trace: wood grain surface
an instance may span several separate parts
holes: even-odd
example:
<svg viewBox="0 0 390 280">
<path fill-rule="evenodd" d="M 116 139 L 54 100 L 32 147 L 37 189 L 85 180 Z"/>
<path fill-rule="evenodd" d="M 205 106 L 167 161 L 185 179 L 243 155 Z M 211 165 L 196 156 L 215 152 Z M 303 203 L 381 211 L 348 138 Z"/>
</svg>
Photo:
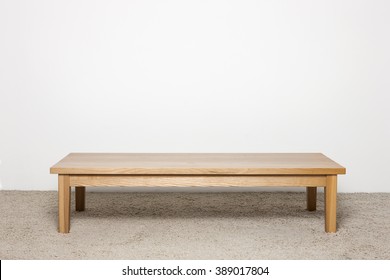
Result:
<svg viewBox="0 0 390 280">
<path fill-rule="evenodd" d="M 345 174 L 345 168 L 327 157 L 320 153 L 71 153 L 56 164 L 49 170 L 53 174 L 127 174 L 150 175 L 154 174 L 175 175 L 286 175 L 290 174 L 299 175 L 310 175 Z"/>
<path fill-rule="evenodd" d="M 106 187 L 115 186 L 138 187 L 223 187 L 256 187 L 263 186 L 267 187 L 278 186 L 286 187 L 293 186 L 310 187 L 326 186 L 326 176 L 317 176 L 313 175 L 303 176 L 276 175 L 272 176 L 262 175 L 227 175 L 223 176 L 217 175 L 207 175 L 203 176 L 199 175 L 70 175 L 70 186 L 97 187 L 101 186 Z"/>
</svg>

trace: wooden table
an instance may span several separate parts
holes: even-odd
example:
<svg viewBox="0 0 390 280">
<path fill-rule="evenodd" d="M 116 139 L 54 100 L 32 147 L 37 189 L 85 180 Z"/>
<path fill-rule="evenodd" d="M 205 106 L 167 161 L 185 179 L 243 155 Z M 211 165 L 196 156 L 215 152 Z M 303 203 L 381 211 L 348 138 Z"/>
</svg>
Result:
<svg viewBox="0 0 390 280">
<path fill-rule="evenodd" d="M 50 173 L 58 175 L 58 216 L 59 232 L 68 233 L 70 229 L 70 197 L 71 187 L 75 187 L 76 201 L 76 211 L 83 211 L 85 207 L 85 187 L 114 186 L 141 187 L 230 187 L 257 187 L 262 186 L 277 187 L 286 187 L 293 186 L 306 187 L 307 197 L 307 210 L 312 211 L 316 210 L 317 187 L 325 187 L 325 232 L 336 232 L 336 213 L 337 175 L 347 173 L 345 168 L 320 153 L 219 153 L 215 154 L 207 153 L 167 153 L 71 153 L 50 168 Z"/>
</svg>

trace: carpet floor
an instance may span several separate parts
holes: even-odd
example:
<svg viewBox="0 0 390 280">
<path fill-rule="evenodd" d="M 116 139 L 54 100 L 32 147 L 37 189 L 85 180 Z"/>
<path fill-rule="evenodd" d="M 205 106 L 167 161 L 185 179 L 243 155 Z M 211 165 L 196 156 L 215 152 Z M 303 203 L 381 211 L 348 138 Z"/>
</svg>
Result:
<svg viewBox="0 0 390 280">
<path fill-rule="evenodd" d="M 0 259 L 385 259 L 390 260 L 390 193 L 370 193 L 338 194 L 338 231 L 334 234 L 325 234 L 324 229 L 324 211 L 323 194 L 318 194 L 317 212 L 309 212 L 305 210 L 305 193 L 268 192 L 180 193 L 101 193 L 87 192 L 86 212 L 74 212 L 74 198 L 72 199 L 71 230 L 70 234 L 58 234 L 57 229 L 57 192 L 44 192 L 0 191 Z"/>
</svg>

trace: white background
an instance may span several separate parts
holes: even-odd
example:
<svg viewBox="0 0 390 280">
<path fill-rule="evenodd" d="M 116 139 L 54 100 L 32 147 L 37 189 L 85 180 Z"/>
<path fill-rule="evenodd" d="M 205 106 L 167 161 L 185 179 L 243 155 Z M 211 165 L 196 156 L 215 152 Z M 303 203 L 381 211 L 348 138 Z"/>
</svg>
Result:
<svg viewBox="0 0 390 280">
<path fill-rule="evenodd" d="M 202 280 L 215 279 L 240 279 L 244 280 L 259 279 L 280 280 L 289 279 L 312 280 L 315 273 L 316 275 L 315 279 L 322 280 L 328 280 L 337 277 L 337 279 L 368 279 L 385 280 L 389 279 L 390 274 L 387 268 L 389 261 L 385 260 L 349 260 L 345 261 L 335 260 L 225 260 L 130 260 L 125 261 L 121 260 L 48 260 L 44 261 L 40 260 L 19 260 L 17 261 L 7 260 L 2 262 L 2 276 L 5 280 L 36 279 L 56 279 L 60 280 L 77 279 L 94 279 L 98 280 L 103 279 L 139 279 L 143 280 L 154 279 L 198 279 Z M 179 265 L 184 275 L 188 269 L 206 269 L 206 275 L 150 276 L 140 275 L 136 276 L 122 275 L 123 268 L 126 272 L 128 266 L 132 269 L 144 268 L 149 269 L 176 269 Z M 244 267 L 243 271 L 247 271 L 246 267 L 268 267 L 268 274 L 258 275 L 216 275 L 218 271 L 217 267 Z"/>
<path fill-rule="evenodd" d="M 374 0 L 296 1 L 225 1 L 183 1 L 69 0 L 65 1 L 41 0 L 0 0 L 0 184 L 3 189 L 56 190 L 56 176 L 49 174 L 49 167 L 70 152 L 322 152 L 346 167 L 348 174 L 339 179 L 339 191 L 344 192 L 389 192 L 388 177 L 390 157 L 390 54 L 390 2 Z"/>
</svg>

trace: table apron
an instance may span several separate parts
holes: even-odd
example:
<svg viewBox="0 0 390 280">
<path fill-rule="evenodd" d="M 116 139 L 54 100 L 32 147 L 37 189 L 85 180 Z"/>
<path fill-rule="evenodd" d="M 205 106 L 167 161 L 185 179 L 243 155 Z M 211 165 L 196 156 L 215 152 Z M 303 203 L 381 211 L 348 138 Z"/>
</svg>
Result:
<svg viewBox="0 0 390 280">
<path fill-rule="evenodd" d="M 70 176 L 70 187 L 82 186 L 85 187 L 116 187 L 120 186 L 129 187 L 268 187 L 284 187 L 326 187 L 327 175 L 238 175 L 72 175 Z"/>
</svg>

